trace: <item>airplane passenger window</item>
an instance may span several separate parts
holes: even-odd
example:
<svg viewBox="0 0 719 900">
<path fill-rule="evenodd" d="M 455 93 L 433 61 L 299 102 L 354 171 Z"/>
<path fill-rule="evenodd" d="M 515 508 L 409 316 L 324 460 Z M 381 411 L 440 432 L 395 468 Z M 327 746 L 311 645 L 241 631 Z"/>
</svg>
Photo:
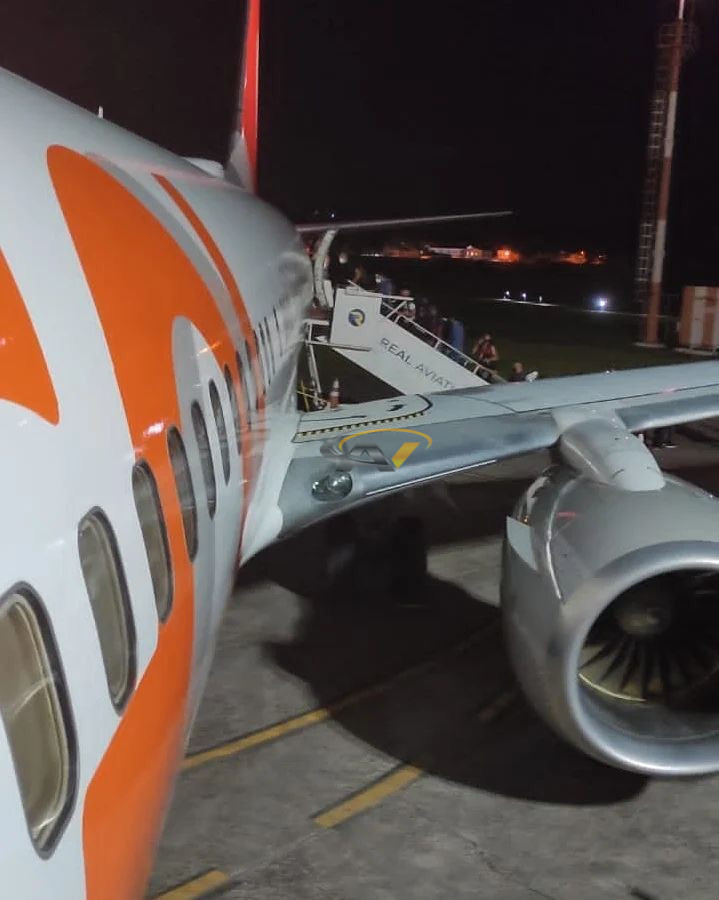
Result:
<svg viewBox="0 0 719 900">
<path fill-rule="evenodd" d="M 162 622 L 166 619 L 172 603 L 173 584 L 169 550 L 165 525 L 155 479 L 149 467 L 143 461 L 134 466 L 132 474 L 132 484 L 135 503 L 146 551 L 153 587 L 158 616 Z"/>
<path fill-rule="evenodd" d="M 263 341 L 265 349 L 265 353 L 267 357 L 272 378 L 273 377 L 275 368 L 273 351 L 268 327 L 266 318 L 261 325 L 261 334 L 263 337 Z"/>
<path fill-rule="evenodd" d="M 242 449 L 242 425 L 240 415 L 238 400 L 234 383 L 229 367 L 225 366 L 224 373 L 232 414 L 238 453 L 241 457 Z M 241 362 L 237 354 L 237 362 L 242 379 L 242 371 Z"/>
<path fill-rule="evenodd" d="M 29 588 L 23 586 L 12 589 L 0 602 L 0 659 L 3 663 L 0 681 L 0 711 L 14 765 L 20 794 L 31 837 L 38 851 L 45 857 L 53 849 L 67 820 L 73 801 L 76 785 L 76 744 L 64 676 L 50 625 L 39 599 Z M 3 804 L 10 803 L 9 797 L 3 797 Z"/>
<path fill-rule="evenodd" d="M 177 492 L 182 514 L 184 534 L 189 557 L 192 561 L 197 553 L 197 515 L 195 498 L 189 466 L 183 442 L 179 431 L 173 427 L 168 430 L 168 448 L 174 474 Z"/>
<path fill-rule="evenodd" d="M 134 685 L 136 671 L 135 658 L 135 632 L 127 587 L 114 533 L 104 513 L 96 509 L 87 514 L 79 524 L 78 541 L 80 561 L 96 626 L 111 699 L 117 711 L 121 710 L 128 698 Z"/>
<path fill-rule="evenodd" d="M 216 485 L 210 445 L 203 413 L 196 400 L 192 405 L 191 410 L 193 425 L 200 455 L 201 468 L 205 485 L 209 516 L 213 519 L 216 509 Z"/>
<path fill-rule="evenodd" d="M 249 389 L 250 380 L 253 384 L 254 404 L 254 409 L 258 411 L 259 407 L 260 394 L 261 386 L 255 383 L 254 378 L 254 373 L 250 361 L 251 359 L 249 341 L 245 340 L 245 358 L 247 365 L 239 370 L 244 373 L 244 386 Z M 248 405 L 248 412 L 252 404 L 249 395 L 246 389 L 246 401 Z M 255 343 L 257 348 L 257 339 L 255 334 Z M 259 349 L 257 353 L 259 358 Z"/>
<path fill-rule="evenodd" d="M 256 355 L 260 362 L 264 384 L 266 385 L 268 381 L 268 373 L 265 359 L 263 354 L 260 349 L 260 345 L 257 330 L 253 331 L 256 353 Z"/>
<path fill-rule="evenodd" d="M 211 403 L 219 440 L 224 479 L 226 484 L 229 480 L 230 470 L 230 461 L 228 439 L 223 409 L 217 388 L 213 379 L 209 381 L 209 391 Z"/>
<path fill-rule="evenodd" d="M 264 333 L 266 341 L 266 353 L 268 347 L 271 364 L 273 376 L 276 369 L 274 350 L 270 329 L 266 317 L 264 323 Z"/>
<path fill-rule="evenodd" d="M 283 345 L 282 334 L 279 322 L 276 308 L 273 308 L 273 313 L 275 325 L 277 333 L 280 352 L 283 352 Z"/>
</svg>

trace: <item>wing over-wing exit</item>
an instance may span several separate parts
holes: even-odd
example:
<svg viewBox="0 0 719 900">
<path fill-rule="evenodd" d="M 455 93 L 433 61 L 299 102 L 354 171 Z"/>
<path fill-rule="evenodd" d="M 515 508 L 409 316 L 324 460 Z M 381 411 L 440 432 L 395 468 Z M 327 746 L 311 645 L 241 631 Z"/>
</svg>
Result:
<svg viewBox="0 0 719 900">
<path fill-rule="evenodd" d="M 719 707 L 715 690 L 719 667 L 719 518 L 714 498 L 662 473 L 633 431 L 719 414 L 719 362 L 411 396 L 300 417 L 295 404 L 296 366 L 312 290 L 312 271 L 296 228 L 253 194 L 3 71 L 0 75 L 0 116 L 12 124 L 0 146 L 0 424 L 4 437 L 0 478 L 6 513 L 0 523 L 0 864 L 13 898 L 142 897 L 173 784 L 210 665 L 219 623 L 238 563 L 294 530 L 394 490 L 535 449 L 552 448 L 555 463 L 518 501 L 507 522 L 502 589 L 507 638 L 519 679 L 538 711 L 567 739 L 601 760 L 647 773 L 688 774 L 719 770 Z M 251 1 L 245 98 L 255 96 L 259 3 Z M 255 98 L 241 115 L 252 172 Z"/>
</svg>

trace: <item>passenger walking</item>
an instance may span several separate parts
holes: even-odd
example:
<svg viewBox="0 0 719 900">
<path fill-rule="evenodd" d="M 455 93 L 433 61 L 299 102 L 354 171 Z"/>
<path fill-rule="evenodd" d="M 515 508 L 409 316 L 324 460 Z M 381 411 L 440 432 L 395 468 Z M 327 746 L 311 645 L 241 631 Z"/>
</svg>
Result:
<svg viewBox="0 0 719 900">
<path fill-rule="evenodd" d="M 499 358 L 496 348 L 489 333 L 485 333 L 482 337 L 477 340 L 473 346 L 472 353 L 473 358 L 484 367 L 492 370 L 496 370 Z"/>
<path fill-rule="evenodd" d="M 416 315 L 416 306 L 414 301 L 410 296 L 406 302 L 402 310 L 405 318 L 411 322 L 414 322 Z"/>
<path fill-rule="evenodd" d="M 424 328 L 427 328 L 428 312 L 428 306 L 426 298 L 417 298 L 416 303 L 416 322 Z"/>
<path fill-rule="evenodd" d="M 329 277 L 332 283 L 333 287 L 346 286 L 350 279 L 352 272 L 348 255 L 345 251 L 341 251 L 334 260 L 331 256 L 328 272 Z"/>
<path fill-rule="evenodd" d="M 449 330 L 448 342 L 457 350 L 461 353 L 464 352 L 464 327 L 462 322 L 450 316 L 449 323 Z"/>
<path fill-rule="evenodd" d="M 377 273 L 375 277 L 376 278 L 377 288 L 378 292 L 385 296 L 390 296 L 394 295 L 395 291 L 394 281 L 390 278 L 381 273 Z"/>
<path fill-rule="evenodd" d="M 368 274 L 365 268 L 361 264 L 357 264 L 354 269 L 352 280 L 354 284 L 366 291 L 374 291 L 376 287 L 376 283 L 374 281 Z"/>
</svg>

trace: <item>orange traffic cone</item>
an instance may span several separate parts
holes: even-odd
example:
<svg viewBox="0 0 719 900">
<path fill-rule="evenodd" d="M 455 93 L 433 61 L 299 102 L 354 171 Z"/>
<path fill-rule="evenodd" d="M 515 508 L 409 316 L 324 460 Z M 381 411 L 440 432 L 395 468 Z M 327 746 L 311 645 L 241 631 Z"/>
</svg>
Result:
<svg viewBox="0 0 719 900">
<path fill-rule="evenodd" d="M 340 387 L 338 378 L 334 378 L 331 389 L 328 396 L 329 404 L 330 408 L 334 409 L 339 407 L 340 395 Z"/>
</svg>

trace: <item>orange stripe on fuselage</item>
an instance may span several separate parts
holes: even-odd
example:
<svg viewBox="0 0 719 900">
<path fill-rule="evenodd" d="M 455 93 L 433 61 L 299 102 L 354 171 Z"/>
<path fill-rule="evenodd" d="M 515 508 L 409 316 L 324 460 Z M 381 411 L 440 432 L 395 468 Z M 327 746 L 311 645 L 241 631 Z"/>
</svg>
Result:
<svg viewBox="0 0 719 900">
<path fill-rule="evenodd" d="M 43 352 L 21 295 L 3 253 L 0 250 L 0 398 L 22 406 L 36 413 L 52 424 L 57 424 L 59 420 L 58 402 Z"/>
<path fill-rule="evenodd" d="M 240 405 L 243 436 L 242 446 L 244 471 L 254 475 L 258 467 L 258 460 L 253 458 L 252 446 L 259 446 L 265 441 L 262 427 L 264 420 L 266 389 L 258 356 L 251 322 L 238 286 L 233 274 L 214 239 L 188 201 L 166 177 L 156 174 L 154 177 L 175 203 L 194 230 L 216 268 L 232 301 L 248 351 L 250 364 L 257 397 L 257 418 L 252 432 L 249 427 L 250 405 L 249 397 L 244 397 L 244 403 Z M 242 528 L 243 530 L 249 506 L 246 501 L 243 508 Z M 240 378 L 240 392 L 242 394 L 242 382 Z"/>
<path fill-rule="evenodd" d="M 165 516 L 174 574 L 174 605 L 166 623 L 159 627 L 157 648 L 87 789 L 83 823 L 87 892 L 90 898 L 121 900 L 141 896 L 150 871 L 154 849 L 182 749 L 192 654 L 193 626 L 193 570 L 186 550 L 180 509 L 166 444 L 166 427 L 181 424 L 172 354 L 172 322 L 178 317 L 187 317 L 202 333 L 222 369 L 226 364 L 238 379 L 233 344 L 212 295 L 182 250 L 159 222 L 125 187 L 90 159 L 66 148 L 55 146 L 48 149 L 48 165 L 53 183 L 97 309 L 112 359 L 136 456 L 144 458 L 154 471 Z M 127 470 L 128 503 L 131 488 Z"/>
<path fill-rule="evenodd" d="M 155 175 L 157 181 L 175 202 L 195 231 L 217 269 L 230 296 L 239 319 L 243 335 L 249 347 L 250 362 L 258 396 L 259 409 L 264 411 L 266 387 L 263 380 L 261 367 L 254 341 L 253 328 L 238 286 L 233 274 L 214 239 L 188 201 L 165 176 Z"/>
</svg>

